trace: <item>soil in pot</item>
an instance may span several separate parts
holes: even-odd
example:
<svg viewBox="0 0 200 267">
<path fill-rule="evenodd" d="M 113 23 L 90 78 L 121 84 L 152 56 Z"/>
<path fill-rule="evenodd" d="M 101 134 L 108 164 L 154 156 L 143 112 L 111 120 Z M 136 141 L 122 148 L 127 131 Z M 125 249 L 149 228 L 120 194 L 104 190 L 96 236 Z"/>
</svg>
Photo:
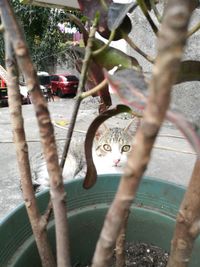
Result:
<svg viewBox="0 0 200 267">
<path fill-rule="evenodd" d="M 169 255 L 168 252 L 167 252 L 160 248 L 156 246 L 151 244 L 141 243 L 135 243 L 137 244 L 131 243 L 127 243 L 126 246 L 126 263 L 125 267 L 165 267 L 167 264 L 168 259 Z M 81 265 L 77 264 L 75 267 L 84 267 Z M 113 260 L 113 263 L 111 267 L 115 267 L 115 264 Z M 90 267 L 88 266 L 84 266 L 85 267 Z"/>
</svg>

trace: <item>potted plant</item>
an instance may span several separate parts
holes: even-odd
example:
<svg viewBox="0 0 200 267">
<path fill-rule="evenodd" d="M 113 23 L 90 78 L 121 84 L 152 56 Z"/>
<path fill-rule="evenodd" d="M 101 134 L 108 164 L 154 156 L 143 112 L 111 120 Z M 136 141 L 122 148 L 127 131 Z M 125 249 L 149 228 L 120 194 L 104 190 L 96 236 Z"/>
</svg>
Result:
<svg viewBox="0 0 200 267">
<path fill-rule="evenodd" d="M 69 182 L 64 186 L 68 196 L 67 207 L 68 211 L 69 233 L 71 258 L 72 266 L 86 266 L 91 263 L 91 259 L 108 209 L 113 199 L 120 180 L 120 174 L 99 175 L 96 185 L 87 192 L 82 186 L 83 180 L 79 179 Z M 165 251 L 169 251 L 171 238 L 172 238 L 176 215 L 182 199 L 184 195 L 185 189 L 174 184 L 149 177 L 144 177 L 141 184 L 134 202 L 130 209 L 129 223 L 127 229 L 127 242 L 139 242 L 153 244 L 161 248 Z M 41 265 L 35 242 L 24 205 L 20 205 L 14 212 L 8 215 L 0 225 L 0 233 L 1 237 L 0 244 L 1 249 L 0 256 L 0 262 L 1 266 L 23 267 L 28 266 L 32 267 Z M 38 194 L 37 201 L 41 212 L 44 212 L 49 200 L 49 192 L 47 190 Z M 48 229 L 48 235 L 55 254 L 55 222 L 52 216 L 49 222 Z M 199 238 L 195 245 L 190 266 L 199 266 L 199 261 L 198 254 L 200 243 Z"/>
<path fill-rule="evenodd" d="M 89 17 L 90 31 L 86 29 L 79 19 L 70 14 L 67 15 L 76 22 L 82 32 L 85 45 L 84 60 L 77 63 L 78 68 L 82 65 L 77 97 L 60 166 L 58 160 L 53 129 L 47 105 L 42 96 L 36 74 L 21 32 L 8 1 L 2 1 L 1 10 L 2 21 L 5 29 L 6 56 L 7 68 L 11 80 L 8 86 L 9 103 L 23 192 L 26 208 L 33 232 L 33 236 L 29 234 L 25 237 L 26 231 L 25 223 L 20 224 L 24 238 L 20 238 L 19 247 L 15 247 L 11 250 L 25 257 L 25 262 L 22 256 L 1 263 L 7 266 L 21 266 L 29 264 L 35 259 L 34 266 L 39 265 L 39 257 L 35 258 L 36 252 L 34 248 L 36 243 L 40 258 L 43 266 L 55 266 L 55 254 L 58 267 L 69 266 L 78 264 L 83 254 L 83 264 L 91 264 L 92 267 L 109 266 L 113 255 L 115 244 L 123 251 L 124 245 L 124 237 L 127 227 L 127 237 L 139 241 L 154 242 L 165 249 L 169 249 L 169 242 L 172 237 L 172 242 L 169 260 L 167 266 L 187 266 L 191 255 L 194 241 L 199 232 L 199 178 L 199 160 L 197 160 L 186 194 L 179 187 L 152 179 L 142 179 L 144 171 L 150 159 L 150 154 L 158 132 L 165 118 L 175 123 L 188 139 L 199 156 L 200 150 L 200 143 L 194 127 L 179 114 L 168 109 L 170 101 L 171 88 L 174 83 L 199 79 L 199 61 L 181 61 L 184 47 L 187 37 L 198 29 L 198 25 L 188 33 L 188 23 L 194 9 L 198 7 L 197 1 L 168 1 L 158 37 L 158 51 L 156 59 L 152 59 L 136 46 L 128 36 L 131 29 L 131 22 L 126 14 L 139 6 L 147 19 L 156 35 L 159 31 L 148 12 L 152 9 L 158 15 L 156 7 L 157 1 L 139 1 L 121 5 L 107 1 L 98 1 L 88 2 L 91 8 L 87 9 L 88 1 L 80 0 L 80 5 L 84 14 Z M 141 124 L 135 136 L 134 146 L 129 155 L 127 164 L 120 180 L 104 176 L 98 179 L 91 155 L 91 148 L 96 130 L 105 120 L 124 111 L 143 117 Z M 39 126 L 41 139 L 50 180 L 50 190 L 51 202 L 48 201 L 48 192 L 44 193 L 35 198 L 32 186 L 30 169 L 27 152 L 27 147 L 19 97 L 17 70 L 17 65 L 22 72 L 29 88 Z M 89 128 L 86 137 L 85 146 L 87 165 L 87 172 L 83 183 L 85 190 L 80 187 L 81 179 L 65 185 L 68 193 L 67 209 L 65 203 L 66 195 L 60 171 L 64 166 L 79 107 L 83 98 L 98 93 L 101 99 L 101 104 L 99 108 L 100 115 L 95 119 Z M 123 38 L 139 53 L 154 65 L 151 81 L 147 81 L 137 60 L 109 46 L 111 40 Z M 107 83 L 109 83 L 124 103 L 129 106 L 119 105 L 113 109 L 107 109 L 112 104 Z M 11 215 L 1 227 L 1 232 L 10 232 L 9 224 L 13 221 L 15 216 Z M 83 92 L 86 83 L 92 76 L 95 87 L 87 92 Z M 123 253 L 116 252 L 117 266 L 124 266 L 124 260 Z M 105 44 L 95 38 L 96 30 L 110 40 Z M 181 201 L 181 205 L 177 218 L 174 237 L 172 235 L 173 221 Z M 24 206 L 17 210 L 17 220 L 24 215 Z M 110 70 L 115 66 L 119 67 L 117 72 L 112 76 L 104 69 Z M 198 265 L 197 253 L 193 254 L 192 266 Z M 52 251 L 48 239 L 57 244 Z M 141 188 L 136 199 L 136 192 L 141 183 Z M 103 199 L 95 199 L 100 192 Z M 54 220 L 50 219 L 53 206 Z M 95 223 L 94 235 L 90 233 Z M 16 242 L 6 242 L 11 246 Z M 149 96 L 144 93 L 148 88 Z M 106 217 L 105 215 L 109 203 L 109 207 Z M 80 248 L 81 241 L 85 244 Z M 76 236 L 78 230 L 81 236 Z M 97 240 L 96 249 L 93 247 Z M 131 205 L 134 199 L 136 204 Z M 75 194 L 77 188 L 79 195 Z M 70 245 L 72 253 L 70 258 Z M 111 186 L 111 191 L 106 190 Z"/>
</svg>

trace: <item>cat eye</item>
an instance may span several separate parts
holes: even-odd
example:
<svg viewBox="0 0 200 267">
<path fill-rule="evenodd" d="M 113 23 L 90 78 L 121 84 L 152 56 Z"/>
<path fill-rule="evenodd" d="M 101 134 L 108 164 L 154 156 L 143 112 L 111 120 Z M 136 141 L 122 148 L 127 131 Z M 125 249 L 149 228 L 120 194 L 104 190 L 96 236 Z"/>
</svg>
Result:
<svg viewBox="0 0 200 267">
<path fill-rule="evenodd" d="M 130 149 L 130 145 L 124 145 L 122 148 L 122 152 L 128 152 Z"/>
<path fill-rule="evenodd" d="M 110 145 L 106 144 L 104 144 L 103 147 L 105 151 L 111 151 L 111 149 Z"/>
</svg>

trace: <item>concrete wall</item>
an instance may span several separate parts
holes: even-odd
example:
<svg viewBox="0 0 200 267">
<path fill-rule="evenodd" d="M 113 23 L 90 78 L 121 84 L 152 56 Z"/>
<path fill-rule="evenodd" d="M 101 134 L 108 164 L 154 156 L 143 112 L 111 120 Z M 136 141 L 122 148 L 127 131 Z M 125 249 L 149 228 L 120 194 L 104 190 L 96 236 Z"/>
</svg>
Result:
<svg viewBox="0 0 200 267">
<path fill-rule="evenodd" d="M 187 82 L 174 86 L 172 98 L 172 102 L 171 106 L 179 110 L 185 114 L 185 116 L 196 121 L 200 121 L 199 119 L 200 115 L 200 82 Z M 150 55 L 154 57 L 156 56 L 156 40 L 155 36 L 150 27 L 148 23 L 139 9 L 138 7 L 133 13 L 131 17 L 132 21 L 132 31 L 130 35 L 133 39 L 136 44 L 145 52 Z M 193 36 L 189 38 L 183 58 L 184 60 L 188 59 L 195 60 L 200 60 L 200 30 L 193 35 Z M 152 70 L 152 65 L 146 59 L 134 52 L 128 45 L 127 49 L 127 53 L 131 55 L 135 56 L 142 66 L 144 71 L 151 72 Z M 200 9 L 198 9 L 194 12 L 189 28 L 195 25 L 199 22 L 200 14 Z M 159 9 L 162 10 L 162 5 L 159 5 Z"/>
<path fill-rule="evenodd" d="M 171 106 L 179 110 L 184 113 L 186 117 L 195 121 L 200 121 L 200 82 L 187 82 L 174 86 L 172 97 L 172 101 Z M 131 16 L 132 24 L 132 30 L 130 36 L 139 47 L 146 53 L 154 57 L 156 56 L 156 37 L 148 23 L 138 7 Z M 189 38 L 184 55 L 183 59 L 200 60 L 200 30 L 193 35 L 193 36 Z M 114 42 L 113 41 L 111 45 L 135 57 L 139 62 L 143 68 L 145 72 L 152 72 L 152 65 L 144 58 L 137 53 L 127 45 L 125 41 L 121 40 L 121 41 Z M 190 25 L 190 28 L 199 22 L 200 12 L 200 8 L 194 12 Z M 56 72 L 60 73 L 64 71 L 70 71 L 70 72 L 78 75 L 75 69 L 71 68 L 67 66 L 58 66 Z M 158 7 L 161 12 L 163 6 L 161 3 Z M 157 21 L 153 13 L 151 13 L 153 18 L 155 22 Z"/>
</svg>

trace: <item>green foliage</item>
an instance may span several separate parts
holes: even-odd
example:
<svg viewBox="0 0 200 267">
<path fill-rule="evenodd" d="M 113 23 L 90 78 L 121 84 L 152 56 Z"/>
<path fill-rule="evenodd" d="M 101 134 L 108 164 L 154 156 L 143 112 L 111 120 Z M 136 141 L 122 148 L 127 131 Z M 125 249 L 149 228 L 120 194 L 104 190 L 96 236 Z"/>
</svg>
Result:
<svg viewBox="0 0 200 267">
<path fill-rule="evenodd" d="M 38 69 L 49 71 L 52 65 L 56 63 L 58 59 L 61 60 L 68 46 L 65 42 L 70 40 L 73 36 L 69 34 L 64 34 L 59 30 L 58 25 L 59 21 L 61 23 L 68 20 L 65 15 L 64 11 L 57 9 L 27 5 L 21 4 L 19 0 L 11 0 L 11 3 L 14 9 L 14 11 L 24 30 L 27 43 L 34 63 Z M 0 42 L 0 64 L 5 65 L 5 59 L 3 39 L 1 35 Z"/>
</svg>

